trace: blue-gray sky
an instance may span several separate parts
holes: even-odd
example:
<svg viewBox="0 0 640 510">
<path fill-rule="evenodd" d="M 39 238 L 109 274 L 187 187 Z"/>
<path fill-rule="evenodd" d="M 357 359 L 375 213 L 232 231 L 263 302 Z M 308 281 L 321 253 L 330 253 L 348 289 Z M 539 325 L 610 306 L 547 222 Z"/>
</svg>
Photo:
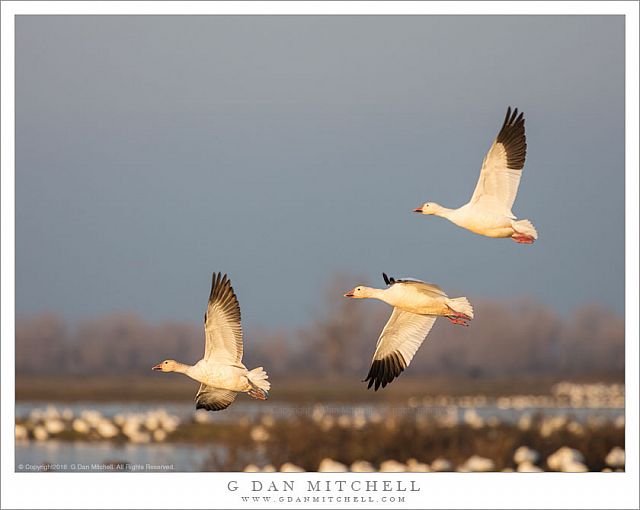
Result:
<svg viewBox="0 0 640 510">
<path fill-rule="evenodd" d="M 231 17 L 20 16 L 16 23 L 16 287 L 18 315 L 53 310 L 72 320 L 115 311 L 132 311 L 150 320 L 201 320 L 213 270 L 228 271 L 238 292 L 247 326 L 304 325 L 322 304 L 328 279 L 338 271 L 363 275 L 369 283 L 382 284 L 380 272 L 434 281 L 452 293 L 504 299 L 529 295 L 564 314 L 585 303 L 599 302 L 624 313 L 624 22 L 622 17 L 507 16 Z M 428 199 L 455 208 L 470 199 L 484 156 L 500 126 L 508 104 L 525 111 L 528 155 L 514 213 L 535 223 L 541 238 L 532 246 L 480 237 L 438 218 L 415 215 L 410 210 Z"/>
</svg>

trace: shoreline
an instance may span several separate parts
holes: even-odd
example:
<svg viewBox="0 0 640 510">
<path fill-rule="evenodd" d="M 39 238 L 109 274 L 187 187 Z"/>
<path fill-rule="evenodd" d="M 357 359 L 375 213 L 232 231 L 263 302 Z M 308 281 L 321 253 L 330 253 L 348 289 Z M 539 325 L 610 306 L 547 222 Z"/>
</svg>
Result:
<svg viewBox="0 0 640 510">
<path fill-rule="evenodd" d="M 272 378 L 273 389 L 270 393 L 270 402 L 304 403 L 329 402 L 372 402 L 388 403 L 432 396 L 467 397 L 480 396 L 490 398 L 519 395 L 542 396 L 550 395 L 554 386 L 568 380 L 577 384 L 590 384 L 599 383 L 624 385 L 624 378 L 606 375 L 601 376 L 573 377 L 545 376 L 541 377 L 529 376 L 510 378 L 489 379 L 443 376 L 418 378 L 407 377 L 398 379 L 394 384 L 381 391 L 375 392 L 367 389 L 357 376 L 320 379 L 298 377 Z M 122 402 L 191 402 L 198 388 L 198 383 L 177 375 L 163 375 L 164 377 L 143 375 L 71 376 L 42 376 L 16 375 L 15 402 L 75 402 L 80 401 L 103 402 L 117 401 Z"/>
</svg>

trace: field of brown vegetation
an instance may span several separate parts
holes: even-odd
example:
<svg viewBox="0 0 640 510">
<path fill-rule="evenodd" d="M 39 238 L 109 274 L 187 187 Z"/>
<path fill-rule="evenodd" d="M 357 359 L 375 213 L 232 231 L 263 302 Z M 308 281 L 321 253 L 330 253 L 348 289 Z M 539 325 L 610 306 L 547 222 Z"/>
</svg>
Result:
<svg viewBox="0 0 640 510">
<path fill-rule="evenodd" d="M 564 446 L 583 453 L 585 466 L 592 471 L 600 471 L 607 467 L 605 457 L 615 447 L 624 447 L 624 429 L 609 423 L 594 424 L 583 428 L 567 427 L 570 421 L 547 435 L 542 434 L 544 418 L 538 416 L 525 427 L 517 424 L 499 423 L 478 427 L 468 424 L 447 425 L 426 419 L 421 421 L 414 416 L 370 422 L 359 428 L 345 420 L 342 424 L 336 419 L 330 426 L 326 421 L 301 416 L 294 419 L 262 425 L 265 434 L 261 437 L 255 433 L 255 426 L 246 424 L 240 430 L 222 434 L 219 438 L 225 446 L 224 452 L 213 449 L 204 469 L 216 471 L 239 471 L 252 464 L 281 466 L 286 463 L 291 463 L 307 471 L 315 471 L 325 458 L 349 466 L 359 460 L 364 460 L 374 466 L 380 466 L 384 461 L 393 460 L 408 465 L 413 460 L 431 465 L 437 459 L 447 459 L 451 464 L 450 470 L 461 468 L 470 457 L 475 456 L 493 461 L 490 471 L 500 471 L 509 468 L 515 470 L 518 466 L 514 460 L 514 452 L 523 445 L 539 453 L 539 461 L 534 464 L 545 470 L 552 470 L 543 460 Z M 255 441 L 256 436 L 263 441 Z"/>
<path fill-rule="evenodd" d="M 562 379 L 556 376 L 480 379 L 464 377 L 455 378 L 440 376 L 416 378 L 405 374 L 386 388 L 377 392 L 366 389 L 366 385 L 357 376 L 332 378 L 286 377 L 274 380 L 269 399 L 273 402 L 312 404 L 316 402 L 397 402 L 426 395 L 447 395 L 451 396 L 474 395 L 489 396 L 526 394 L 533 395 L 547 395 L 552 386 Z M 154 372 L 149 375 L 103 376 L 19 376 L 16 380 L 16 401 L 64 402 L 83 401 L 103 402 L 122 401 L 191 402 L 199 384 L 178 374 L 159 374 Z M 572 379 L 578 382 L 623 382 L 620 377 L 585 377 Z"/>
</svg>

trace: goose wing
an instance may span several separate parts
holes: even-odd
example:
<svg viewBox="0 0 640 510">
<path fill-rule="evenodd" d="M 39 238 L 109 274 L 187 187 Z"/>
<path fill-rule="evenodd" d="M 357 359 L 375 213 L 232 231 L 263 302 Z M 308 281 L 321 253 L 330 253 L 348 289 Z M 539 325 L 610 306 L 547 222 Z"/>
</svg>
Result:
<svg viewBox="0 0 640 510">
<path fill-rule="evenodd" d="M 229 280 L 226 274 L 214 273 L 212 279 L 212 285 L 207 310 L 204 317 L 205 331 L 205 348 L 204 361 L 213 360 L 217 362 L 226 362 L 230 364 L 237 364 L 241 362 L 243 351 L 243 336 L 239 303 Z"/>
<path fill-rule="evenodd" d="M 401 280 L 396 283 L 399 283 L 412 286 L 416 289 L 421 293 L 426 294 L 430 297 L 434 298 L 443 297 L 447 297 L 447 294 L 438 286 L 434 284 L 415 280 Z"/>
<path fill-rule="evenodd" d="M 202 383 L 195 398 L 196 404 L 196 409 L 205 409 L 208 411 L 216 411 L 225 409 L 235 400 L 237 393 L 233 391 L 217 388 L 203 384 Z"/>
<path fill-rule="evenodd" d="M 368 388 L 374 385 L 376 392 L 380 386 L 384 387 L 400 374 L 410 363 L 413 357 L 434 324 L 436 317 L 415 314 L 395 308 L 392 313 L 378 340 L 370 369 L 365 382 L 369 381 Z"/>
<path fill-rule="evenodd" d="M 387 285 L 404 284 L 413 286 L 421 292 L 429 294 L 432 297 L 437 296 L 448 297 L 446 293 L 437 285 L 412 278 L 408 278 L 397 279 L 390 277 L 383 273 L 383 279 Z"/>
<path fill-rule="evenodd" d="M 470 202 L 489 207 L 510 217 L 515 218 L 511 210 L 518 190 L 526 155 L 526 139 L 523 113 L 518 114 L 517 108 L 512 111 L 509 106 L 502 128 L 484 159 L 479 179 Z"/>
</svg>

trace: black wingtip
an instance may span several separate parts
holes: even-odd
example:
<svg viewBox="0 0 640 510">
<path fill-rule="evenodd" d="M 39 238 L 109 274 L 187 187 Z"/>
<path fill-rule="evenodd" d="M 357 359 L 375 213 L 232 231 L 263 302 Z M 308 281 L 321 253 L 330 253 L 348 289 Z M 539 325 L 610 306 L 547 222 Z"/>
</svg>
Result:
<svg viewBox="0 0 640 510">
<path fill-rule="evenodd" d="M 511 116 L 511 108 L 509 105 L 508 107 L 505 118 L 503 123 L 503 127 L 507 125 Z"/>
<path fill-rule="evenodd" d="M 211 288 L 209 296 L 209 303 L 204 315 L 204 320 L 206 325 L 208 310 L 212 302 L 220 301 L 219 302 L 221 306 L 226 306 L 235 307 L 237 310 L 232 313 L 237 314 L 237 320 L 240 321 L 240 311 L 238 301 L 233 287 L 231 283 L 230 279 L 226 273 L 218 272 L 213 272 Z"/>
<path fill-rule="evenodd" d="M 391 285 L 395 283 L 396 283 L 396 279 L 394 277 L 390 277 L 385 273 L 383 271 L 382 275 L 384 280 L 387 285 Z"/>
<path fill-rule="evenodd" d="M 228 404 L 227 405 L 215 404 L 203 403 L 199 402 L 195 405 L 196 410 L 203 409 L 206 411 L 220 411 L 227 408 Z"/>
<path fill-rule="evenodd" d="M 224 287 L 229 287 L 232 289 L 228 275 L 226 273 L 218 272 L 213 272 L 212 277 L 212 281 L 210 295 L 210 299 L 213 299 L 216 294 L 216 291 L 222 291 Z"/>
<path fill-rule="evenodd" d="M 526 143 L 524 112 L 519 112 L 518 108 L 512 109 L 509 105 L 504 122 L 497 136 L 496 141 L 503 144 L 507 152 L 507 164 L 508 168 L 519 170 L 523 168 L 525 162 L 527 145 Z"/>
<path fill-rule="evenodd" d="M 215 270 L 212 274 L 212 281 L 210 295 L 210 299 L 214 296 L 214 292 L 216 288 L 226 277 L 226 274 L 223 276 L 221 272 L 215 272 Z"/>
<path fill-rule="evenodd" d="M 380 387 L 384 388 L 403 372 L 407 365 L 402 354 L 397 351 L 392 353 L 381 359 L 373 360 L 368 374 L 364 382 L 368 382 L 367 390 L 373 387 L 376 392 Z"/>
<path fill-rule="evenodd" d="M 524 121 L 524 112 L 519 111 L 517 107 L 513 108 L 509 106 L 506 113 L 502 128 L 509 127 Z"/>
</svg>

